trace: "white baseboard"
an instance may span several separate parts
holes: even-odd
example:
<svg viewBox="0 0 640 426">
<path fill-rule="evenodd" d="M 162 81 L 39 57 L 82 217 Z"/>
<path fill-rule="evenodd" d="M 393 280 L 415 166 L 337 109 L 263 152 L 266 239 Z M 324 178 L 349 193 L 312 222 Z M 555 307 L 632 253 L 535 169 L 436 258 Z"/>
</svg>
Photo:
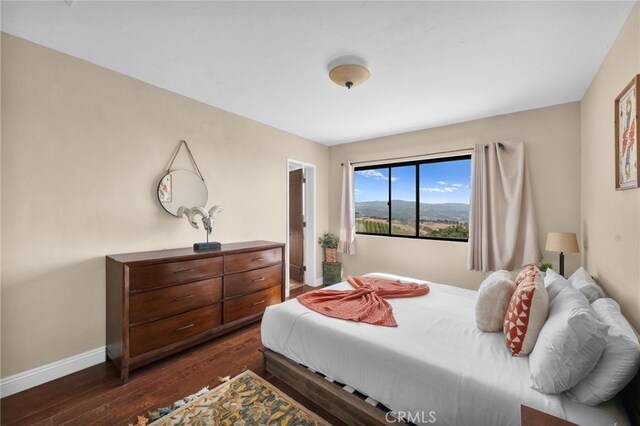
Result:
<svg viewBox="0 0 640 426">
<path fill-rule="evenodd" d="M 317 277 L 313 285 L 315 287 L 322 286 L 323 284 L 323 277 Z"/>
<path fill-rule="evenodd" d="M 105 347 L 104 346 L 79 354 L 48 364 L 4 378 L 0 380 L 0 397 L 5 397 L 73 373 L 100 363 L 104 362 L 106 358 Z"/>
</svg>

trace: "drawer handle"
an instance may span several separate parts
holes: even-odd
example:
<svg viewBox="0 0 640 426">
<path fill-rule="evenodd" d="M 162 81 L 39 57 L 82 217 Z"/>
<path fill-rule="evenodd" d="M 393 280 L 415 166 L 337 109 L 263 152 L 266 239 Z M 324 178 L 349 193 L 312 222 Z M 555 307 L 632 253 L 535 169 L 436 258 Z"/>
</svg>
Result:
<svg viewBox="0 0 640 426">
<path fill-rule="evenodd" d="M 253 279 L 252 282 L 263 281 L 267 278 L 264 277 L 260 277 Z"/>
<path fill-rule="evenodd" d="M 193 327 L 194 325 L 195 324 L 191 323 L 187 325 L 176 329 L 174 330 L 177 332 Z"/>
<path fill-rule="evenodd" d="M 187 269 L 183 270 L 175 271 L 174 274 L 190 272 L 192 272 L 195 270 L 193 269 Z"/>
<path fill-rule="evenodd" d="M 252 261 L 258 261 L 263 260 L 263 257 L 256 257 L 258 258 L 253 258 Z"/>
<path fill-rule="evenodd" d="M 261 300 L 261 301 L 256 302 L 252 304 L 253 306 L 265 303 L 265 300 Z"/>
<path fill-rule="evenodd" d="M 188 294 L 190 295 L 179 297 L 174 299 L 174 302 L 176 302 L 193 298 L 194 297 L 193 294 Z"/>
</svg>

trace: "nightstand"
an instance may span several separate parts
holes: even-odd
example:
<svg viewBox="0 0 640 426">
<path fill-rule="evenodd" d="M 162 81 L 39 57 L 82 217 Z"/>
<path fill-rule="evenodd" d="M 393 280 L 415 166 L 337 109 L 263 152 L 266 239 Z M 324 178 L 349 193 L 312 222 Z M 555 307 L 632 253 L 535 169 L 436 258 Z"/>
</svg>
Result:
<svg viewBox="0 0 640 426">
<path fill-rule="evenodd" d="M 577 426 L 577 425 L 564 419 L 559 418 L 549 414 L 521 404 L 521 426 Z"/>
<path fill-rule="evenodd" d="M 323 285 L 329 285 L 337 283 L 342 280 L 341 275 L 341 262 L 323 262 Z"/>
</svg>

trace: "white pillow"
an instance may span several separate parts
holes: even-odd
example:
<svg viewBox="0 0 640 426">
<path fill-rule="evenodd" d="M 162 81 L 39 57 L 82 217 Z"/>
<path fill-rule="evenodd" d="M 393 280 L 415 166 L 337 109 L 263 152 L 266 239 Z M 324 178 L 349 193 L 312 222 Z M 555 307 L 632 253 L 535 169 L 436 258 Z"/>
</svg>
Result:
<svg viewBox="0 0 640 426">
<path fill-rule="evenodd" d="M 548 318 L 538 337 L 537 343 L 530 355 L 530 371 L 531 387 L 545 394 L 558 394 L 573 387 L 590 373 L 598 361 L 605 346 L 607 325 L 599 321 L 596 314 L 583 294 L 571 286 L 567 286 L 558 293 L 550 304 Z"/>
<path fill-rule="evenodd" d="M 550 268 L 548 268 L 544 277 L 544 283 L 548 293 L 550 302 L 554 299 L 561 290 L 567 286 L 570 286 L 570 283 L 562 276 Z"/>
<path fill-rule="evenodd" d="M 571 275 L 568 280 L 570 284 L 584 294 L 591 304 L 597 299 L 605 297 L 604 293 L 601 287 L 596 284 L 596 283 L 589 273 L 582 267 L 581 267 Z"/>
<path fill-rule="evenodd" d="M 502 331 L 504 318 L 507 309 L 512 295 L 515 290 L 516 286 L 511 273 L 505 270 L 501 270 L 492 273 L 483 281 L 478 291 L 475 312 L 476 323 L 479 329 L 486 332 L 493 332 Z"/>
<path fill-rule="evenodd" d="M 600 359 L 593 370 L 580 382 L 566 393 L 570 400 L 589 405 L 597 405 L 612 398 L 628 384 L 635 376 L 640 366 L 640 344 L 634 331 L 620 311 L 620 307 L 614 300 L 607 298 L 602 298 L 593 302 L 592 307 L 596 312 L 600 320 L 610 326 L 606 338 L 606 346 Z"/>
</svg>

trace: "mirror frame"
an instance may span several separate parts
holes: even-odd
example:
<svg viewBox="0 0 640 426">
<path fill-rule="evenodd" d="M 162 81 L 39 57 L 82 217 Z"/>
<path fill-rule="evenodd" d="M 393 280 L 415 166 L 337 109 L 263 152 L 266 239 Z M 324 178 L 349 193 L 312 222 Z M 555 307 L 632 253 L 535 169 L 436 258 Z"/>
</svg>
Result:
<svg viewBox="0 0 640 426">
<path fill-rule="evenodd" d="M 173 173 L 178 172 L 184 172 L 192 174 L 198 178 L 202 183 L 204 190 L 205 195 L 203 204 L 195 204 L 184 207 L 191 208 L 195 206 L 195 205 L 199 205 L 205 207 L 208 200 L 208 188 L 203 178 L 198 174 L 194 172 L 187 170 L 181 169 L 177 169 L 166 172 L 160 179 L 157 186 L 156 190 L 156 194 L 158 201 L 163 209 L 168 213 L 175 217 L 179 217 L 177 214 L 177 210 L 180 206 L 176 207 L 176 213 L 172 212 L 165 206 L 165 202 L 162 201 L 160 195 L 160 189 L 165 178 Z"/>
</svg>

